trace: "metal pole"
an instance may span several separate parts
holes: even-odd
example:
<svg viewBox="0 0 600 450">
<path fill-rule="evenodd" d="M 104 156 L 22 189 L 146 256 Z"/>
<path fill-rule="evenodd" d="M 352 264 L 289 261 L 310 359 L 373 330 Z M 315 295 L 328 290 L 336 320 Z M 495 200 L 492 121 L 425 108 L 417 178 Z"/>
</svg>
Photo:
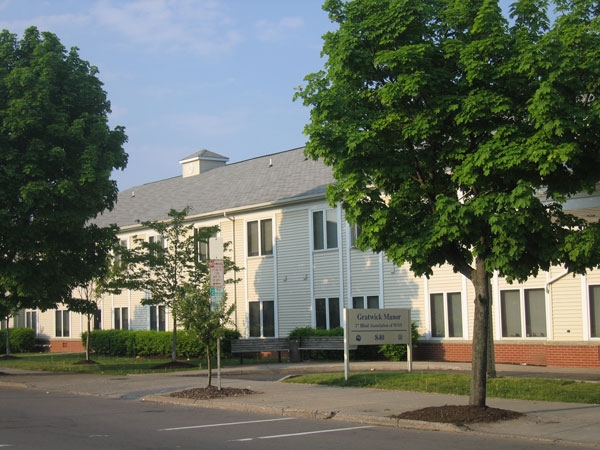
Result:
<svg viewBox="0 0 600 450">
<path fill-rule="evenodd" d="M 220 353 L 221 355 L 220 346 L 221 339 L 220 336 L 217 340 L 217 372 L 218 384 L 218 388 L 219 392 L 222 388 L 221 381 L 221 368 Z"/>
<path fill-rule="evenodd" d="M 348 309 L 344 307 L 344 375 L 346 382 L 349 377 L 349 354 L 348 333 L 347 327 L 348 321 Z"/>
</svg>

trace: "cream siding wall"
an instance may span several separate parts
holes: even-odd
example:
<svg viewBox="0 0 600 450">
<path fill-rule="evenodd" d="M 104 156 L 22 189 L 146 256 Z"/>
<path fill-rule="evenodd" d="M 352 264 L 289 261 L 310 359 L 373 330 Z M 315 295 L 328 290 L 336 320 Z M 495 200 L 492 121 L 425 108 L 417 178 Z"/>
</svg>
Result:
<svg viewBox="0 0 600 450">
<path fill-rule="evenodd" d="M 326 250 L 313 252 L 313 275 L 312 275 L 315 298 L 328 297 L 340 297 L 340 284 L 339 249 Z"/>
<path fill-rule="evenodd" d="M 308 230 L 309 218 L 309 210 L 305 207 L 300 209 L 290 209 L 278 214 L 276 222 L 277 262 L 278 297 L 279 335 L 286 336 L 295 328 L 303 324 L 310 324 L 312 319 L 312 308 L 310 282 L 310 239 Z"/>
<path fill-rule="evenodd" d="M 380 296 L 380 273 L 381 271 L 379 254 L 371 252 L 362 252 L 356 249 L 350 249 L 351 278 L 351 288 L 350 297 L 355 296 L 367 296 L 376 295 Z M 381 305 L 381 297 L 380 302 Z"/>
<path fill-rule="evenodd" d="M 384 307 L 389 308 L 411 308 L 411 320 L 418 323 L 419 334 L 424 334 L 426 330 L 425 326 L 425 322 L 423 294 L 423 279 L 415 277 L 409 268 L 408 263 L 399 268 L 384 258 L 383 270 L 384 284 Z"/>
</svg>

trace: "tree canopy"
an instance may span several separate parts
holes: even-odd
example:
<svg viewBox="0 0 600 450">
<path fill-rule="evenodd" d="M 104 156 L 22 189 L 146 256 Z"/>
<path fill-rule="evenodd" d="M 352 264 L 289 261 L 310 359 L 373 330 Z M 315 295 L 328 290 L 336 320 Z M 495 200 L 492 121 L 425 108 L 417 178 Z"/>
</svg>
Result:
<svg viewBox="0 0 600 450">
<path fill-rule="evenodd" d="M 324 70 L 309 75 L 296 96 L 311 108 L 306 153 L 332 166 L 336 180 L 327 193 L 331 203 L 341 202 L 349 221 L 362 225 L 358 244 L 364 249 L 382 251 L 398 265 L 408 262 L 414 274 L 430 276 L 436 266 L 448 263 L 474 283 L 476 296 L 471 404 L 485 404 L 485 347 L 489 313 L 488 277 L 495 272 L 509 280 L 522 280 L 554 265 L 563 265 L 577 274 L 600 264 L 600 225 L 562 211 L 564 200 L 581 191 L 593 192 L 600 178 L 600 105 L 598 101 L 600 73 L 600 5 L 592 0 L 556 0 L 553 15 L 547 0 L 520 0 L 513 3 L 507 19 L 495 0 L 352 0 L 326 0 L 324 8 L 338 28 L 324 35 L 323 55 L 328 57 Z"/>
<path fill-rule="evenodd" d="M 110 103 L 97 75 L 98 69 L 80 58 L 76 47 L 67 52 L 55 35 L 32 27 L 26 30 L 21 40 L 4 29 L 0 35 L 0 292 L 17 308 L 52 308 L 58 303 L 70 300 L 73 288 L 91 279 L 106 267 L 106 261 L 115 239 L 115 227 L 100 228 L 91 222 L 100 212 L 113 207 L 118 192 L 116 184 L 110 177 L 112 170 L 125 168 L 128 159 L 123 146 L 127 139 L 123 127 L 109 128 Z"/>
</svg>

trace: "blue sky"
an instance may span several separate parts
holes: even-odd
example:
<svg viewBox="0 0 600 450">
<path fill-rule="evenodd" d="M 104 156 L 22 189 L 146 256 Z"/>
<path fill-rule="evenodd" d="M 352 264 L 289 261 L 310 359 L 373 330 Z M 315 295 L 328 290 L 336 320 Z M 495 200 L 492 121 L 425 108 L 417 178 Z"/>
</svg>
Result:
<svg viewBox="0 0 600 450">
<path fill-rule="evenodd" d="M 96 66 L 112 106 L 111 126 L 124 125 L 129 139 L 125 148 L 130 157 L 127 169 L 112 174 L 121 189 L 180 175 L 179 160 L 201 149 L 207 149 L 230 158 L 229 163 L 303 146 L 307 140 L 302 130 L 309 119 L 309 111 L 299 101 L 293 102 L 294 88 L 302 84 L 305 76 L 322 68 L 322 35 L 334 27 L 321 7 L 323 0 L 0 0 L 0 28 L 21 35 L 26 28 L 33 25 L 56 34 L 66 48 L 77 46 L 81 58 Z"/>
<path fill-rule="evenodd" d="M 294 88 L 302 84 L 304 76 L 323 67 L 321 37 L 332 25 L 322 8 L 322 0 L 17 0 L 0 0 L 0 27 L 20 36 L 29 25 L 55 33 L 66 48 L 77 46 L 81 58 L 96 66 L 112 106 L 111 125 L 124 125 L 129 139 L 125 148 L 130 157 L 126 170 L 112 173 L 120 189 L 180 175 L 179 159 L 205 148 L 230 158 L 229 163 L 303 146 L 307 140 L 302 131 L 309 118 L 308 108 L 293 100 Z"/>
</svg>

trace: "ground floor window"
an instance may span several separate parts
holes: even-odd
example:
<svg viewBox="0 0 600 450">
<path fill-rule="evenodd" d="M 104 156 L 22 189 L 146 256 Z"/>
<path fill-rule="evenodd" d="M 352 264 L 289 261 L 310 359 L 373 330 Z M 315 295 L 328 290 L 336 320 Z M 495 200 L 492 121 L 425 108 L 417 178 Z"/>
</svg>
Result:
<svg viewBox="0 0 600 450">
<path fill-rule="evenodd" d="M 338 297 L 331 297 L 329 298 L 315 298 L 316 326 L 317 329 L 333 329 L 341 326 L 340 319 L 340 302 Z"/>
<path fill-rule="evenodd" d="M 589 286 L 589 302 L 590 324 L 590 336 L 594 338 L 600 338 L 600 285 Z"/>
<path fill-rule="evenodd" d="M 68 310 L 55 310 L 55 337 L 70 337 L 70 316 Z"/>
<path fill-rule="evenodd" d="M 120 308 L 114 308 L 114 329 L 128 330 L 129 328 L 128 321 L 129 323 L 128 308 L 126 307 L 122 307 Z"/>
<path fill-rule="evenodd" d="M 431 337 L 463 337 L 462 299 L 460 293 L 434 293 L 430 295 Z"/>
<path fill-rule="evenodd" d="M 25 327 L 35 330 L 37 329 L 37 312 L 35 311 L 26 311 L 25 316 Z"/>
<path fill-rule="evenodd" d="M 165 310 L 165 305 L 149 305 L 150 315 L 150 329 L 158 331 L 165 331 L 165 322 L 166 324 L 165 317 L 166 317 Z"/>
<path fill-rule="evenodd" d="M 547 337 L 546 320 L 546 305 L 544 289 L 525 289 L 523 290 L 509 290 L 501 291 L 500 300 L 500 305 L 502 337 Z"/>
<path fill-rule="evenodd" d="M 250 337 L 275 337 L 275 319 L 274 300 L 260 300 L 249 302 L 249 319 Z"/>
<path fill-rule="evenodd" d="M 102 312 L 99 308 L 94 314 L 93 319 L 93 329 L 96 330 L 101 330 L 102 328 Z"/>
<path fill-rule="evenodd" d="M 353 309 L 379 309 L 379 296 L 353 296 L 352 301 Z"/>
</svg>

